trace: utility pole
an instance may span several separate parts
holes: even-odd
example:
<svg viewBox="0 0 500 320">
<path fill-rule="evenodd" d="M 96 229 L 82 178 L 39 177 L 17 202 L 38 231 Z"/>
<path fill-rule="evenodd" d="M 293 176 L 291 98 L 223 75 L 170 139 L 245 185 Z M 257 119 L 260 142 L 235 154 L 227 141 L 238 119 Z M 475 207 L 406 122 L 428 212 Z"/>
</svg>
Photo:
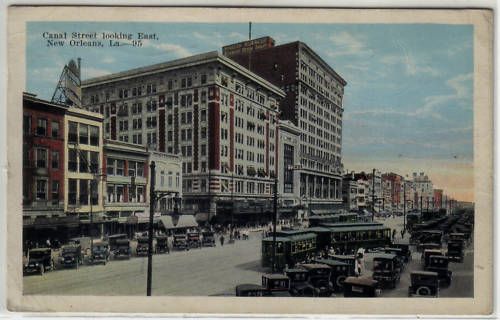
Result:
<svg viewBox="0 0 500 320">
<path fill-rule="evenodd" d="M 374 208 L 375 210 L 375 170 L 376 172 L 375 167 L 372 171 L 372 221 L 374 221 L 375 212 Z"/>
<path fill-rule="evenodd" d="M 274 191 L 274 203 L 273 224 L 273 240 L 272 251 L 273 249 L 272 256 L 272 273 L 274 273 L 276 269 L 276 233 L 277 213 L 278 183 L 277 172 L 275 172 Z"/>
<path fill-rule="evenodd" d="M 404 191 L 403 192 L 403 198 L 404 196 L 403 203 L 403 211 L 404 215 L 403 226 L 403 230 L 406 231 L 406 183 L 403 182 Z"/>
<path fill-rule="evenodd" d="M 421 191 L 420 198 L 420 209 L 421 217 L 422 219 L 423 209 L 423 190 L 424 192 L 423 188 Z"/>
<path fill-rule="evenodd" d="M 152 271 L 152 262 L 153 240 L 153 226 L 154 208 L 156 199 L 154 187 L 155 187 L 155 163 L 153 160 L 150 165 L 150 210 L 149 221 L 148 244 L 148 255 L 147 278 L 147 296 L 151 296 Z"/>
</svg>

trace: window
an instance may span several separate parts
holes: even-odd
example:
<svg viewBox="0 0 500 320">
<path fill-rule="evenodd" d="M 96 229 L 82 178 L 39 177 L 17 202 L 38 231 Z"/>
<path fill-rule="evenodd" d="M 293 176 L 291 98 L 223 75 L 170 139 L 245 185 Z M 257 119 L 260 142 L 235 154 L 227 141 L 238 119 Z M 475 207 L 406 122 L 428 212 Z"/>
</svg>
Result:
<svg viewBox="0 0 500 320">
<path fill-rule="evenodd" d="M 206 121 L 207 119 L 207 111 L 208 110 L 204 109 L 200 111 L 200 121 Z"/>
<path fill-rule="evenodd" d="M 108 175 L 115 175 L 115 160 L 111 158 L 107 158 L 106 165 L 107 163 L 107 166 L 106 171 Z"/>
<path fill-rule="evenodd" d="M 31 116 L 27 115 L 24 115 L 23 118 L 23 133 L 28 135 L 31 134 Z"/>
<path fill-rule="evenodd" d="M 125 161 L 123 160 L 116 160 L 116 175 L 124 176 L 124 165 Z"/>
<path fill-rule="evenodd" d="M 98 146 L 99 144 L 99 128 L 96 126 L 90 126 L 90 144 L 94 146 Z"/>
<path fill-rule="evenodd" d="M 206 74 L 202 74 L 201 77 L 201 84 L 205 84 L 207 81 L 207 76 Z"/>
<path fill-rule="evenodd" d="M 75 179 L 69 179 L 68 182 L 68 204 L 72 205 L 76 205 L 77 193 L 77 180 Z"/>
<path fill-rule="evenodd" d="M 85 180 L 83 179 L 79 181 L 79 203 L 82 205 L 88 205 L 88 199 L 89 195 L 88 190 L 88 180 Z"/>
<path fill-rule="evenodd" d="M 59 167 L 59 152 L 53 150 L 51 158 L 52 165 L 52 169 L 58 169 Z"/>
<path fill-rule="evenodd" d="M 39 179 L 41 180 L 37 180 L 36 185 L 36 200 L 47 200 L 47 180 Z"/>
<path fill-rule="evenodd" d="M 93 205 L 97 205 L 99 196 L 98 195 L 98 189 L 97 180 L 91 180 L 89 181 L 91 189 L 90 195 L 91 197 L 91 204 Z"/>
<path fill-rule="evenodd" d="M 89 133 L 88 126 L 86 125 L 80 124 L 79 127 L 79 143 L 82 144 L 88 144 Z"/>
<path fill-rule="evenodd" d="M 121 185 L 117 185 L 116 188 L 116 202 L 123 202 L 123 193 L 124 187 Z"/>
<path fill-rule="evenodd" d="M 36 152 L 36 158 L 37 168 L 47 168 L 47 150 L 45 149 L 37 149 Z"/>
<path fill-rule="evenodd" d="M 79 172 L 86 173 L 84 172 L 89 172 L 89 168 L 90 169 L 88 165 L 89 161 L 88 156 L 88 152 L 84 151 L 79 153 Z"/>
<path fill-rule="evenodd" d="M 51 196 L 52 202 L 53 204 L 57 204 L 59 200 L 59 181 L 52 181 Z"/>
<path fill-rule="evenodd" d="M 144 163 L 142 162 L 137 162 L 136 172 L 136 176 L 143 177 L 144 175 Z"/>
<path fill-rule="evenodd" d="M 72 172 L 76 172 L 77 170 L 77 151 L 74 149 L 69 149 L 68 154 L 68 170 Z"/>
<path fill-rule="evenodd" d="M 201 138 L 203 139 L 207 137 L 207 129 L 206 127 L 202 127 L 201 130 Z"/>
<path fill-rule="evenodd" d="M 99 169 L 99 153 L 97 152 L 90 152 L 90 169 L 92 173 L 97 173 Z"/>
<path fill-rule="evenodd" d="M 53 121 L 51 125 L 51 130 L 52 138 L 58 138 L 59 136 L 59 122 Z"/>
<path fill-rule="evenodd" d="M 38 119 L 37 124 L 37 135 L 44 136 L 46 136 L 47 132 L 47 120 L 45 119 Z"/>
</svg>

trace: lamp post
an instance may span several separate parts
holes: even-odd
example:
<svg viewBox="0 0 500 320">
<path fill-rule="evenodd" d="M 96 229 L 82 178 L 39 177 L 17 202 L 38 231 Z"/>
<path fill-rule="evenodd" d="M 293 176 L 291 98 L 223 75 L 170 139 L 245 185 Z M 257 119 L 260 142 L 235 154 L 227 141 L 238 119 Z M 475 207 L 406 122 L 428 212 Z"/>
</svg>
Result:
<svg viewBox="0 0 500 320">
<path fill-rule="evenodd" d="M 407 183 L 403 182 L 403 214 L 404 214 L 403 219 L 404 217 L 403 224 L 403 230 L 406 231 L 406 184 Z"/>
<path fill-rule="evenodd" d="M 273 217 L 273 231 L 272 260 L 272 273 L 276 272 L 275 271 L 276 257 L 276 233 L 277 213 L 278 183 L 277 172 L 275 172 L 274 175 L 274 195 L 273 204 L 274 208 Z"/>
</svg>

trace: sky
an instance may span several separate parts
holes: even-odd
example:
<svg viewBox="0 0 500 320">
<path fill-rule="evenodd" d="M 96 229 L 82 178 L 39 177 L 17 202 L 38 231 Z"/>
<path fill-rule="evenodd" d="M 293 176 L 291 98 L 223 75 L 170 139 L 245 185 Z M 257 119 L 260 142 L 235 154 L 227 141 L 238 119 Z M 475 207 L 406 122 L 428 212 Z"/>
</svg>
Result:
<svg viewBox="0 0 500 320">
<path fill-rule="evenodd" d="M 343 160 L 345 169 L 357 171 L 370 171 L 374 168 L 409 176 L 414 172 L 426 172 L 433 181 L 436 188 L 444 188 L 446 193 L 459 200 L 473 201 L 473 25 L 413 24 L 269 24 L 252 23 L 252 38 L 270 36 L 275 39 L 277 45 L 298 40 L 305 42 L 347 81 L 344 97 Z M 220 52 L 222 46 L 248 39 L 248 23 L 233 24 L 179 23 L 114 23 L 32 22 L 28 24 L 27 49 L 27 76 L 26 91 L 50 100 L 64 65 L 72 58 L 82 57 L 82 79 L 89 78 L 215 50 Z M 42 37 L 43 32 L 95 32 L 156 33 L 158 40 L 145 40 L 142 47 L 123 46 L 98 48 L 94 47 L 47 47 L 47 40 Z"/>
</svg>

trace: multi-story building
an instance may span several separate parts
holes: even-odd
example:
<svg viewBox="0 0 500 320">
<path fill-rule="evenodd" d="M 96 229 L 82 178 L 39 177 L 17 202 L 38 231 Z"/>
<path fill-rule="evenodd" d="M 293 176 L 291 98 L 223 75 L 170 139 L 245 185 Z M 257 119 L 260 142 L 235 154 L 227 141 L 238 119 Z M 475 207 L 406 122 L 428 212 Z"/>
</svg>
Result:
<svg viewBox="0 0 500 320">
<path fill-rule="evenodd" d="M 386 202 L 388 201 L 389 207 L 393 210 L 398 210 L 402 208 L 403 200 L 401 197 L 401 192 L 403 189 L 403 180 L 404 180 L 402 176 L 392 172 L 390 173 L 386 173 L 382 174 L 382 180 L 384 188 L 384 197 Z"/>
<path fill-rule="evenodd" d="M 160 215 L 172 214 L 181 211 L 181 200 L 183 195 L 182 170 L 182 163 L 178 155 L 170 154 L 154 151 L 149 151 L 149 164 L 153 161 L 155 162 L 155 191 L 163 193 L 163 196 L 155 206 Z M 198 217 L 202 220 L 203 217 Z"/>
<path fill-rule="evenodd" d="M 385 210 L 385 199 L 383 194 L 382 179 L 382 172 L 376 169 L 373 169 L 368 175 L 367 173 L 367 178 L 369 182 L 369 188 L 368 193 L 369 191 L 368 204 L 369 208 L 373 209 L 376 211 L 381 211 Z"/>
<path fill-rule="evenodd" d="M 416 202 L 419 203 L 419 208 L 429 208 L 428 204 L 433 196 L 433 184 L 429 177 L 422 172 L 421 171 L 418 175 L 415 171 L 413 174 L 413 181 L 416 192 L 415 197 Z"/>
<path fill-rule="evenodd" d="M 300 130 L 291 121 L 285 120 L 279 122 L 279 153 L 278 160 L 279 164 L 278 179 L 278 195 L 279 193 L 281 207 L 293 207 L 301 204 L 300 189 L 299 183 L 300 179 L 299 170 L 299 164 Z"/>
<path fill-rule="evenodd" d="M 103 152 L 102 115 L 76 107 L 68 107 L 64 119 L 65 136 L 64 143 L 64 159 L 68 159 L 64 163 L 64 198 L 68 200 L 64 204 L 64 210 L 68 215 L 78 217 L 82 234 L 98 236 L 103 233 L 105 220 L 104 211 L 104 173 L 102 166 Z"/>
<path fill-rule="evenodd" d="M 64 163 L 65 159 L 64 146 L 65 131 L 64 126 L 64 116 L 68 108 L 64 105 L 56 104 L 36 98 L 35 94 L 23 93 L 23 224 L 27 233 L 31 233 L 30 239 L 37 238 L 33 233 L 38 233 L 42 237 L 51 237 L 51 233 L 57 228 L 67 227 L 68 221 L 64 219 Z"/>
<path fill-rule="evenodd" d="M 367 209 L 371 209 L 368 205 L 370 196 L 369 192 L 370 188 L 370 182 L 365 172 L 360 172 L 362 173 L 355 173 L 354 178 L 354 179 L 357 183 L 357 206 L 360 210 Z"/>
<path fill-rule="evenodd" d="M 358 204 L 357 206 L 358 196 L 358 187 L 357 180 L 355 177 L 354 172 L 344 175 L 342 185 L 342 194 L 344 209 L 348 211 L 353 210 L 358 210 Z"/>
<path fill-rule="evenodd" d="M 443 190 L 441 189 L 434 189 L 433 192 L 433 205 L 432 203 L 433 208 L 439 209 L 443 207 L 442 205 L 443 199 Z"/>
<path fill-rule="evenodd" d="M 343 169 L 342 158 L 342 127 L 343 107 L 342 102 L 346 81 L 314 51 L 303 42 L 298 41 L 276 46 L 273 39 L 269 37 L 265 37 L 223 47 L 223 54 L 229 57 L 251 71 L 256 73 L 285 91 L 286 96 L 281 105 L 282 119 L 290 120 L 301 129 L 300 150 L 300 196 L 306 198 L 313 207 L 329 209 L 342 206 L 341 182 Z"/>
<path fill-rule="evenodd" d="M 170 154 L 180 154 L 182 165 L 183 208 L 211 219 L 216 213 L 219 219 L 227 221 L 233 212 L 247 214 L 241 220 L 247 220 L 251 213 L 262 213 L 269 210 L 270 199 L 272 195 L 273 178 L 277 171 L 278 139 L 278 103 L 285 95 L 283 91 L 262 78 L 216 52 L 207 53 L 91 79 L 82 82 L 83 107 L 104 114 L 105 136 L 110 139 L 146 145 L 151 149 Z M 242 209 L 235 210 L 233 202 L 238 202 Z"/>
</svg>

